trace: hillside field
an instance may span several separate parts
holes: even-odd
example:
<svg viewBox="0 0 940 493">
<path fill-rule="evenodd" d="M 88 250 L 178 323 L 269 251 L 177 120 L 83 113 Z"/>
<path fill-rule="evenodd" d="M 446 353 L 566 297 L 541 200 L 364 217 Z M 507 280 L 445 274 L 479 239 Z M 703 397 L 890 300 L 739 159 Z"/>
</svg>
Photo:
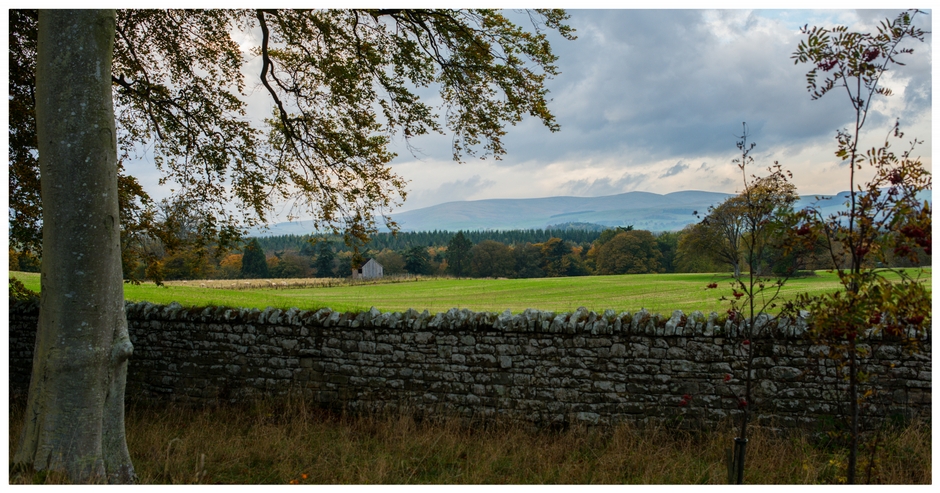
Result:
<svg viewBox="0 0 940 493">
<path fill-rule="evenodd" d="M 173 282 L 161 287 L 148 282 L 138 285 L 124 284 L 126 300 L 168 304 L 175 301 L 185 306 L 227 306 L 263 309 L 270 306 L 281 308 L 317 309 L 325 307 L 340 311 L 362 311 L 374 306 L 381 311 L 428 310 L 432 313 L 447 311 L 452 308 L 499 312 L 509 309 L 515 314 L 530 308 L 560 312 L 571 312 L 582 306 L 599 313 L 607 309 L 635 312 L 642 308 L 667 315 L 678 308 L 687 314 L 698 309 L 704 313 L 728 310 L 729 303 L 718 299 L 723 295 L 731 295 L 730 274 L 697 274 L 659 274 L 527 279 L 413 279 L 390 282 L 347 284 L 310 288 L 311 280 L 271 280 L 294 287 L 276 289 L 256 287 L 251 289 L 230 289 L 243 281 L 205 281 Z M 836 274 L 820 271 L 817 276 L 792 279 L 787 282 L 782 292 L 787 299 L 801 292 L 822 292 L 839 289 Z M 27 288 L 38 292 L 40 288 L 39 273 L 10 272 L 10 276 L 19 278 Z M 911 270 L 927 283 L 931 283 L 931 268 Z M 705 289 L 709 283 L 718 283 L 719 289 Z M 258 286 L 265 283 L 255 280 Z"/>
</svg>

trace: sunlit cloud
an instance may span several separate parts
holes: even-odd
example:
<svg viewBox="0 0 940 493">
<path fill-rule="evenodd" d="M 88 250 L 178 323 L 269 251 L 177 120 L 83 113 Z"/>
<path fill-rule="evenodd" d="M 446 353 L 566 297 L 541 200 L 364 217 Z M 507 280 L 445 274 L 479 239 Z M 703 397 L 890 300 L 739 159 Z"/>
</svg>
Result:
<svg viewBox="0 0 940 493">
<path fill-rule="evenodd" d="M 814 102 L 806 89 L 806 66 L 795 65 L 790 57 L 801 39 L 800 26 L 845 24 L 854 29 L 872 30 L 882 18 L 895 16 L 899 11 L 811 10 L 570 10 L 570 22 L 580 38 L 573 42 L 551 37 L 561 74 L 548 83 L 550 107 L 562 129 L 554 134 L 532 117 L 508 128 L 503 141 L 509 153 L 500 160 L 472 158 L 461 164 L 451 160 L 451 136 L 425 136 L 394 144 L 393 171 L 408 181 L 408 197 L 401 210 L 411 210 L 451 201 L 496 198 L 528 198 L 560 195 L 599 196 L 635 191 L 666 193 L 688 189 L 732 193 L 741 189 L 745 174 L 759 173 L 776 161 L 793 172 L 793 181 L 801 194 L 832 194 L 848 188 L 846 169 L 834 155 L 836 131 L 849 125 L 853 112 L 844 94 L 836 92 Z M 894 150 L 901 151 L 913 137 L 924 141 L 915 152 L 931 170 L 932 90 L 931 36 L 925 43 L 913 43 L 914 54 L 905 58 L 906 67 L 893 67 L 883 81 L 895 95 L 874 101 L 863 140 L 864 147 L 881 143 L 897 118 L 906 134 Z M 740 154 L 735 145 L 742 135 L 747 121 L 748 142 L 756 142 L 754 166 L 744 174 L 731 161 Z M 269 116 L 270 104 L 265 93 L 249 84 L 249 116 L 260 119 Z M 258 41 L 250 34 L 237 41 L 246 48 Z M 258 60 L 252 60 L 245 74 L 257 73 Z M 929 30 L 930 17 L 923 16 L 920 23 Z M 142 182 L 151 190 L 150 173 Z M 524 16 L 513 18 L 520 23 L 529 22 Z"/>
</svg>

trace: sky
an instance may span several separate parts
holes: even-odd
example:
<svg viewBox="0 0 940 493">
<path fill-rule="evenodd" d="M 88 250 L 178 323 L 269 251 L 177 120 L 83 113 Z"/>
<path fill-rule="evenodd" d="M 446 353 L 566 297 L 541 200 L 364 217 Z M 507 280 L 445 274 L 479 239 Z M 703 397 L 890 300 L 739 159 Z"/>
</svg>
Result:
<svg viewBox="0 0 940 493">
<path fill-rule="evenodd" d="M 732 161 L 739 153 L 735 147 L 746 121 L 749 141 L 758 143 L 752 154 L 756 161 L 750 172 L 759 173 L 776 160 L 793 173 L 793 181 L 802 195 L 833 194 L 848 188 L 848 167 L 834 156 L 836 131 L 849 125 L 854 116 L 846 94 L 836 91 L 814 102 L 806 88 L 806 65 L 794 65 L 790 57 L 801 38 L 800 27 L 846 25 L 855 30 L 872 31 L 880 20 L 897 15 L 898 10 L 681 10 L 571 9 L 569 22 L 579 39 L 570 42 L 556 35 L 551 38 L 561 74 L 547 82 L 551 109 L 562 129 L 554 134 L 532 117 L 510 128 L 504 140 L 508 152 L 501 160 L 469 158 L 464 164 L 452 161 L 451 136 L 426 136 L 410 140 L 415 153 L 400 140 L 394 143 L 393 171 L 408 181 L 408 197 L 398 213 L 456 200 L 560 196 L 601 196 L 633 191 L 664 193 L 692 190 L 734 193 L 743 187 L 743 177 Z M 896 117 L 906 137 L 894 145 L 899 152 L 914 137 L 924 141 L 915 152 L 931 170 L 931 36 L 923 43 L 915 43 L 904 67 L 893 67 L 883 82 L 896 93 L 875 103 L 866 126 L 865 146 L 882 143 Z M 146 159 L 128 166 L 155 199 L 167 194 L 156 185 L 158 174 Z M 251 100 L 248 111 L 260 118 L 269 114 L 268 102 Z M 931 16 L 920 16 L 919 24 L 930 30 Z M 249 34 L 239 41 L 247 47 L 258 40 Z M 257 73 L 253 60 L 245 67 L 248 73 Z M 287 217 L 285 207 L 275 222 Z M 515 16 L 520 23 L 529 22 L 525 16 Z"/>
<path fill-rule="evenodd" d="M 743 177 L 732 161 L 738 154 L 735 145 L 747 121 L 749 141 L 756 142 L 754 172 L 758 173 L 776 161 L 793 172 L 793 180 L 802 195 L 835 193 L 848 188 L 848 168 L 834 156 L 836 131 L 851 124 L 854 113 L 845 94 L 835 91 L 814 102 L 806 88 L 806 65 L 795 65 L 790 58 L 800 39 L 802 25 L 844 25 L 869 32 L 881 18 L 894 17 L 899 11 L 623 10 L 570 10 L 570 25 L 577 30 L 578 39 L 570 42 L 556 36 L 552 43 L 561 73 L 548 83 L 552 109 L 562 130 L 553 134 L 532 118 L 510 129 L 506 139 L 508 153 L 503 159 L 454 163 L 450 157 L 448 137 L 411 141 L 424 152 L 415 156 L 402 147 L 392 167 L 411 182 L 404 211 L 456 200 L 541 197 L 558 195 L 600 196 L 632 191 L 666 193 L 688 189 L 734 193 L 743 187 Z M 871 146 L 884 139 L 896 117 L 907 137 L 896 143 L 898 151 L 914 137 L 924 141 L 917 152 L 931 168 L 931 87 L 930 36 L 925 43 L 917 43 L 905 66 L 892 70 L 884 83 L 896 93 L 875 103 L 864 141 Z M 924 16 L 921 23 L 929 28 L 930 17 Z"/>
</svg>

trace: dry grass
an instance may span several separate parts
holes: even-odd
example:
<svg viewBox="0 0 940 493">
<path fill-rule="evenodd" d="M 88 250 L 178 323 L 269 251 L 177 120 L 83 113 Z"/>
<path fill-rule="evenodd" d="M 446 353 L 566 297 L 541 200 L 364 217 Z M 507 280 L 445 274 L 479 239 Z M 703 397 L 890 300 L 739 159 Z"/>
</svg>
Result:
<svg viewBox="0 0 940 493">
<path fill-rule="evenodd" d="M 356 280 L 349 278 L 281 278 L 259 279 L 217 279 L 164 281 L 164 285 L 171 286 L 194 287 L 212 289 L 240 290 L 275 289 L 297 289 L 371 285 L 378 284 L 391 284 L 407 282 L 414 282 L 417 278 L 424 281 L 442 279 L 435 277 L 406 275 L 408 276 L 388 276 L 378 279 Z M 149 282 L 144 284 L 153 284 Z"/>
<path fill-rule="evenodd" d="M 493 423 L 468 428 L 455 419 L 420 423 L 405 415 L 354 418 L 295 405 L 290 409 L 263 404 L 251 406 L 201 409 L 138 407 L 127 410 L 127 440 L 141 484 L 219 483 L 230 484 L 324 483 L 329 484 L 545 484 L 720 484 L 726 482 L 725 449 L 730 446 L 733 431 L 688 432 L 656 427 L 640 428 L 624 425 L 612 430 L 574 428 L 564 431 L 531 431 L 522 426 Z M 839 482 L 842 451 L 814 444 L 803 436 L 782 437 L 755 426 L 748 448 L 746 482 L 766 484 L 810 484 Z M 886 435 L 875 482 L 885 484 L 931 484 L 930 425 L 916 423 Z M 22 422 L 22 406 L 11 406 L 11 456 Z M 56 482 L 62 478 L 13 475 L 10 482 Z"/>
</svg>

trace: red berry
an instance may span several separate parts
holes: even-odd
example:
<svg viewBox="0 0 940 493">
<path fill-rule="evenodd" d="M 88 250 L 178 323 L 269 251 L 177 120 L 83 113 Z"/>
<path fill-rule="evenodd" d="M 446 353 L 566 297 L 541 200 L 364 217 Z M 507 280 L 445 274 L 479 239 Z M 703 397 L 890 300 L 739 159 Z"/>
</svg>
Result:
<svg viewBox="0 0 940 493">
<path fill-rule="evenodd" d="M 838 62 L 837 58 L 832 60 L 822 61 L 816 64 L 818 68 L 823 71 L 828 71 L 832 69 Z"/>
<path fill-rule="evenodd" d="M 890 181 L 892 185 L 897 185 L 902 183 L 903 179 L 901 172 L 898 170 L 894 170 L 890 173 L 889 177 L 889 181 Z"/>
</svg>

